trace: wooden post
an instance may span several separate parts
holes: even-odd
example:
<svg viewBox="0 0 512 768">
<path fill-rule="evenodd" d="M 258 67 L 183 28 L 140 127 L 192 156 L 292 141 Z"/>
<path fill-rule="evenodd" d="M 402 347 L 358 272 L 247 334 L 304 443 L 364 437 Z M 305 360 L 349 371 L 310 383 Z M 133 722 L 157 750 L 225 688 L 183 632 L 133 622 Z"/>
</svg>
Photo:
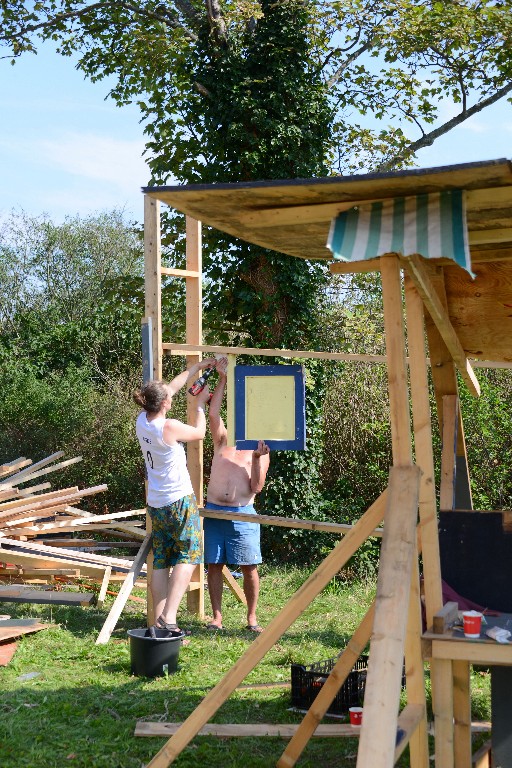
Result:
<svg viewBox="0 0 512 768">
<path fill-rule="evenodd" d="M 442 431 L 443 415 L 443 395 L 458 395 L 458 387 L 455 366 L 450 354 L 434 322 L 428 313 L 425 318 L 431 364 L 431 370 L 437 406 L 439 424 Z M 461 414 L 459 409 L 457 440 L 457 482 L 455 491 L 456 499 L 456 507 L 464 509 L 472 509 L 472 502 L 463 424 Z M 430 272 L 430 278 L 444 307 L 447 308 L 447 302 L 443 267 L 431 267 Z"/>
<path fill-rule="evenodd" d="M 405 663 L 407 698 L 407 705 L 422 709 L 423 715 L 412 733 L 409 740 L 410 762 L 412 768 L 429 768 L 428 732 L 427 727 L 424 666 L 421 642 L 421 631 L 422 627 L 419 579 L 418 554 L 415 547 L 412 560 L 413 563 L 405 644 Z"/>
<path fill-rule="evenodd" d="M 452 664 L 453 672 L 454 743 L 454 760 L 455 768 L 464 768 L 471 765 L 472 755 L 471 722 L 470 674 L 470 665 L 468 661 L 462 660 L 454 660 Z"/>
<path fill-rule="evenodd" d="M 390 255 L 381 258 L 381 269 L 384 310 L 384 322 L 386 338 L 386 347 L 388 363 L 388 382 L 390 405 L 390 414 L 393 456 L 393 465 L 398 466 L 412 466 L 412 456 L 410 426 L 409 399 L 407 381 L 407 373 L 400 273 L 400 264 L 397 256 Z"/>
<path fill-rule="evenodd" d="M 422 551 L 427 627 L 432 627 L 434 614 L 442 608 L 442 586 L 440 562 L 436 495 L 428 380 L 428 373 L 426 356 L 423 303 L 410 278 L 405 276 L 405 291 L 411 396 L 416 463 L 422 471 L 419 494 L 419 512 L 421 545 Z"/>
<path fill-rule="evenodd" d="M 162 379 L 162 328 L 161 305 L 161 248 L 160 225 L 160 202 L 145 195 L 144 202 L 144 242 L 145 264 L 145 317 L 152 319 L 152 338 L 153 370 L 152 379 Z"/>
<path fill-rule="evenodd" d="M 453 678 L 452 659 L 436 659 L 436 663 L 431 666 L 431 676 L 433 688 L 436 692 L 433 702 L 433 706 L 435 722 L 435 768 L 454 768 L 454 738 L 453 715 Z"/>
<path fill-rule="evenodd" d="M 458 399 L 456 395 L 444 395 L 443 400 L 442 445 L 441 470 L 440 497 L 440 510 L 445 511 L 454 509 L 455 503 L 455 484 L 457 439 L 458 415 Z"/>
<path fill-rule="evenodd" d="M 187 215 L 186 220 L 186 270 L 195 274 L 186 276 L 186 344 L 202 344 L 202 256 L 201 223 Z M 187 444 L 187 464 L 199 508 L 203 506 L 203 441 L 194 441 Z M 204 564 L 196 566 L 187 594 L 187 609 L 204 619 Z M 195 419 L 196 400 L 188 394 L 187 411 L 189 423 Z M 187 364 L 192 365 L 201 359 L 201 354 L 192 354 L 187 356 Z"/>
<path fill-rule="evenodd" d="M 394 761 L 406 628 L 416 537 L 416 525 L 420 471 L 416 466 L 391 468 L 377 589 L 375 619 L 370 647 L 369 664 L 364 703 L 364 712 L 357 763 L 357 768 L 390 768 Z"/>
<path fill-rule="evenodd" d="M 160 202 L 145 195 L 144 200 L 144 243 L 145 265 L 145 317 L 147 329 L 151 328 L 151 355 L 148 349 L 148 364 L 145 372 L 151 373 L 150 378 L 158 380 L 162 378 L 162 328 L 161 305 L 161 245 L 160 222 Z M 148 625 L 153 625 L 156 619 L 151 589 L 151 583 L 153 567 L 153 555 L 151 550 L 148 557 L 147 568 L 147 617 Z M 146 531 L 151 534 L 151 521 L 149 515 L 146 515 Z"/>
</svg>

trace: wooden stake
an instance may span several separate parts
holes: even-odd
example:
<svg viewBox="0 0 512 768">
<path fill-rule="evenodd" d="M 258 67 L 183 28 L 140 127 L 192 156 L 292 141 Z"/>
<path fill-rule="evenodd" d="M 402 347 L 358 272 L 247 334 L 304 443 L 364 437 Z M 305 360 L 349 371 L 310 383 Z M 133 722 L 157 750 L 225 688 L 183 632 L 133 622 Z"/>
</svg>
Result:
<svg viewBox="0 0 512 768">
<path fill-rule="evenodd" d="M 152 536 L 149 533 L 144 540 L 139 551 L 121 588 L 116 599 L 113 604 L 105 622 L 99 634 L 95 644 L 97 645 L 107 643 L 112 633 L 130 594 L 146 560 L 151 547 Z"/>
<path fill-rule="evenodd" d="M 393 763 L 402 674 L 406 626 L 413 561 L 415 551 L 419 480 L 420 470 L 416 467 L 391 467 L 388 502 L 386 508 L 377 590 L 375 618 L 370 648 L 369 663 L 364 704 L 364 713 L 357 764 L 358 768 L 389 768 Z"/>
</svg>

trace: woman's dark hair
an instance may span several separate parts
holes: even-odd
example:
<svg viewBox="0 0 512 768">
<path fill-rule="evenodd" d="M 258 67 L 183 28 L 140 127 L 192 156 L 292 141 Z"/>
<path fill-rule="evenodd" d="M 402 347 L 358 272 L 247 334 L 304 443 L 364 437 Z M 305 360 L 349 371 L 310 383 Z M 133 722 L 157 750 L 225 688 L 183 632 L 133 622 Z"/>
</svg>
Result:
<svg viewBox="0 0 512 768">
<path fill-rule="evenodd" d="M 165 399 L 169 397 L 169 392 L 165 383 L 156 379 L 145 384 L 140 390 L 136 390 L 133 394 L 134 401 L 148 413 L 158 413 L 160 410 Z"/>
</svg>

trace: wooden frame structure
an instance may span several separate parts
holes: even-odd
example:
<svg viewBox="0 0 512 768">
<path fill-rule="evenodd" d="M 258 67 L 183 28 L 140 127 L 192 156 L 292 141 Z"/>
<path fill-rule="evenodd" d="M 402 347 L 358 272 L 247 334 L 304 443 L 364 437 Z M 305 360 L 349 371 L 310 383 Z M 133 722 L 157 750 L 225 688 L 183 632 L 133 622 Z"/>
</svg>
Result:
<svg viewBox="0 0 512 768">
<path fill-rule="evenodd" d="M 251 242 L 295 257 L 331 260 L 326 245 L 330 221 L 334 215 L 359 203 L 457 188 L 465 191 L 474 280 L 457 265 L 442 258 L 427 261 L 416 255 L 386 254 L 370 261 L 330 264 L 332 274 L 379 270 L 382 278 L 393 461 L 387 490 L 377 499 L 230 670 L 148 764 L 153 768 L 167 768 L 259 661 L 383 520 L 384 528 L 376 599 L 277 763 L 278 767 L 293 766 L 370 638 L 370 657 L 357 768 L 390 768 L 408 744 L 412 768 L 427 768 L 429 762 L 424 677 L 425 659 L 430 663 L 435 721 L 435 768 L 464 768 L 471 764 L 469 664 L 478 661 L 512 665 L 512 646 L 496 646 L 422 636 L 418 557 L 421 548 L 428 629 L 443 607 L 437 523 L 437 506 L 428 383 L 426 335 L 443 444 L 441 495 L 442 509 L 472 508 L 464 435 L 458 402 L 457 372 L 472 394 L 478 397 L 479 385 L 470 358 L 484 365 L 512 363 L 512 167 L 507 159 L 440 168 L 333 178 L 174 187 L 146 188 L 146 314 L 153 319 L 154 376 L 160 375 L 162 353 L 185 354 L 191 362 L 204 351 L 243 354 L 249 350 L 201 346 L 200 222 Z M 187 279 L 187 344 L 164 343 L 161 337 L 160 274 L 170 274 Z M 163 269 L 160 261 L 158 212 L 161 201 L 187 215 L 187 269 Z M 373 357 L 283 350 L 258 350 L 257 354 L 383 361 Z M 202 468 L 200 453 L 188 451 L 195 490 L 201 492 Z M 407 683 L 407 706 L 399 713 L 400 687 L 404 657 Z"/>
</svg>

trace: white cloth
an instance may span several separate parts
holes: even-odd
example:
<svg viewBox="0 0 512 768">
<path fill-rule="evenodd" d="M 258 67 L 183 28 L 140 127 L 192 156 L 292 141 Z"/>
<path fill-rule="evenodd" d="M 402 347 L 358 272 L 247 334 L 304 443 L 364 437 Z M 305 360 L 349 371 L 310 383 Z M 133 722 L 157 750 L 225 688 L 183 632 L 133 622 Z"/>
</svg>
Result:
<svg viewBox="0 0 512 768">
<path fill-rule="evenodd" d="M 163 441 L 163 431 L 166 419 L 160 416 L 149 422 L 144 410 L 136 419 L 136 433 L 146 463 L 148 479 L 147 501 L 148 505 L 157 508 L 171 504 L 183 497 L 193 493 L 193 489 L 186 463 L 186 457 L 184 446 L 180 443 L 171 446 Z"/>
<path fill-rule="evenodd" d="M 495 626 L 486 630 L 485 634 L 492 639 L 496 640 L 496 642 L 503 644 L 508 643 L 511 635 L 510 631 Z"/>
</svg>

